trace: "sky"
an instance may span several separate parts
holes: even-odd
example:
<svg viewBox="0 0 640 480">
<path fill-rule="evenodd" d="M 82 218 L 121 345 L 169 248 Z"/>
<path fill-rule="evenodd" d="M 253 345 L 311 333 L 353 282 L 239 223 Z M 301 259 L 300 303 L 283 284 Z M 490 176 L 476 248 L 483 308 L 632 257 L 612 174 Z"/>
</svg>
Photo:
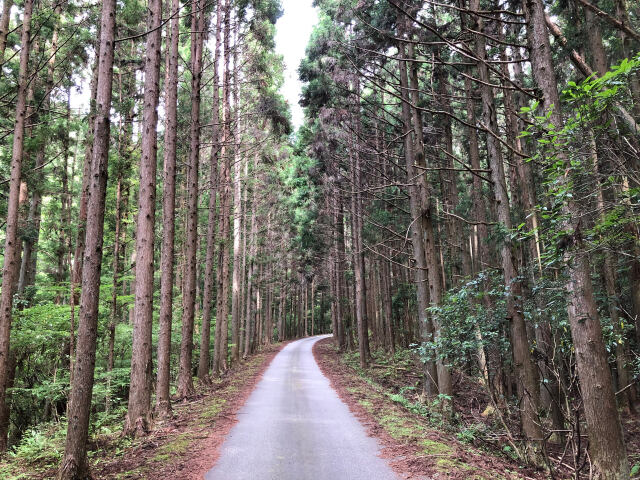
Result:
<svg viewBox="0 0 640 480">
<path fill-rule="evenodd" d="M 296 129 L 303 124 L 303 112 L 298 103 L 302 85 L 298 79 L 297 69 L 303 57 L 313 27 L 317 22 L 317 11 L 312 5 L 312 0 L 281 0 L 284 14 L 278 21 L 276 25 L 276 51 L 284 56 L 285 66 L 285 80 L 282 92 L 291 107 L 293 125 Z"/>
</svg>

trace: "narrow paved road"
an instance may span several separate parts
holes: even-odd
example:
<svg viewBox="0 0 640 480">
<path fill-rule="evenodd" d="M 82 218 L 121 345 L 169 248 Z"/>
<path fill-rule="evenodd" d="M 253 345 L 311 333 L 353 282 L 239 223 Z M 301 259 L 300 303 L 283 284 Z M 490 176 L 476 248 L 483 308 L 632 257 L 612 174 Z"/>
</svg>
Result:
<svg viewBox="0 0 640 480">
<path fill-rule="evenodd" d="M 222 446 L 221 455 L 215 466 L 205 476 L 205 480 L 398 480 L 385 461 L 377 456 L 380 447 L 374 438 L 368 437 L 364 429 L 331 387 L 329 381 L 321 372 L 312 354 L 312 345 L 323 337 L 313 337 L 294 342 L 286 346 L 274 359 L 245 405 L 239 412 L 239 421 L 233 428 Z"/>
</svg>

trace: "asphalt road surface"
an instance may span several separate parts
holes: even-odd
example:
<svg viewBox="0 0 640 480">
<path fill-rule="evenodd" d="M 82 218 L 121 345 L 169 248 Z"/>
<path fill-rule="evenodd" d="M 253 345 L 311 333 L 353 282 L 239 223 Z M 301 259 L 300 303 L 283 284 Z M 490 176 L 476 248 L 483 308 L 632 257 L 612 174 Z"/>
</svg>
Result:
<svg viewBox="0 0 640 480">
<path fill-rule="evenodd" d="M 240 421 L 233 427 L 222 446 L 220 457 L 216 464 L 205 476 L 205 480 L 399 480 L 385 461 L 378 456 L 380 446 L 374 438 L 367 436 L 365 430 L 330 386 L 328 379 L 322 374 L 312 354 L 312 344 L 325 337 L 313 337 L 290 343 L 276 356 L 238 415 Z"/>
</svg>

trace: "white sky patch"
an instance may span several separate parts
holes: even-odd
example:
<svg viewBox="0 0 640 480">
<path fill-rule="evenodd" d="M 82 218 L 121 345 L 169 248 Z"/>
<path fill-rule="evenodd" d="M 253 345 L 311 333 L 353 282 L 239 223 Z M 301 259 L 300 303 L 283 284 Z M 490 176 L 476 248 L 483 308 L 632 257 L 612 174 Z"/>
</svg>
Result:
<svg viewBox="0 0 640 480">
<path fill-rule="evenodd" d="M 317 11 L 312 5 L 312 0 L 281 0 L 284 14 L 278 21 L 276 25 L 276 51 L 284 56 L 285 67 L 283 93 L 291 108 L 293 125 L 296 129 L 302 125 L 304 116 L 299 103 L 302 85 L 298 78 L 298 67 L 305 54 L 305 50 L 313 27 L 318 21 Z"/>
</svg>

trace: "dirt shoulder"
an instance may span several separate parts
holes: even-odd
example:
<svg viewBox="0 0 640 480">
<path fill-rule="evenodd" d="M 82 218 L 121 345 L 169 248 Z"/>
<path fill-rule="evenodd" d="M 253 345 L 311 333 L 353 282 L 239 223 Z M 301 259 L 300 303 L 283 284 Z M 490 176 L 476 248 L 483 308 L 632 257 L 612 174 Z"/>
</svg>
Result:
<svg viewBox="0 0 640 480">
<path fill-rule="evenodd" d="M 332 387 L 366 428 L 369 434 L 378 438 L 382 446 L 382 456 L 390 461 L 391 466 L 401 478 L 410 479 L 544 479 L 545 475 L 523 467 L 507 458 L 502 458 L 477 449 L 458 440 L 455 436 L 436 429 L 425 416 L 411 411 L 413 407 L 403 403 L 402 397 L 385 388 L 365 375 L 359 375 L 355 369 L 348 365 L 334 347 L 329 338 L 315 344 L 313 353 L 322 371 L 330 380 Z"/>
<path fill-rule="evenodd" d="M 237 367 L 231 369 L 220 379 L 214 381 L 212 387 L 200 392 L 198 396 L 191 401 L 174 406 L 174 417 L 161 424 L 157 424 L 152 434 L 133 445 L 116 458 L 110 458 L 109 452 L 93 466 L 94 478 L 105 479 L 128 479 L 163 480 L 170 479 L 201 480 L 218 458 L 219 448 L 230 430 L 237 420 L 237 413 L 244 404 L 272 360 L 284 345 L 280 344 L 276 346 L 266 347 L 264 351 L 250 358 Z"/>
</svg>

